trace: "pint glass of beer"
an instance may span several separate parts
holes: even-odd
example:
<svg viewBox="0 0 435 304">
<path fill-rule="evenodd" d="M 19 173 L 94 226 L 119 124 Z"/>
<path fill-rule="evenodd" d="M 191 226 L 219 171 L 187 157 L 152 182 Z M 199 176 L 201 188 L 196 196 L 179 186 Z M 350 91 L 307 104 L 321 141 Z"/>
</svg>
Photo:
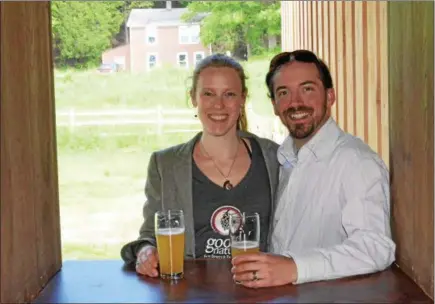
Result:
<svg viewBox="0 0 435 304">
<path fill-rule="evenodd" d="M 260 219 L 258 213 L 243 213 L 241 214 L 235 213 L 230 215 L 230 231 L 231 249 L 232 257 L 243 254 L 250 253 L 254 253 L 259 252 L 260 236 Z"/>
<path fill-rule="evenodd" d="M 159 261 L 160 277 L 164 279 L 179 279 L 183 278 L 184 266 L 184 255 L 185 233 L 184 216 L 182 210 L 169 210 L 165 211 L 159 211 L 155 213 L 155 231 Z"/>
</svg>

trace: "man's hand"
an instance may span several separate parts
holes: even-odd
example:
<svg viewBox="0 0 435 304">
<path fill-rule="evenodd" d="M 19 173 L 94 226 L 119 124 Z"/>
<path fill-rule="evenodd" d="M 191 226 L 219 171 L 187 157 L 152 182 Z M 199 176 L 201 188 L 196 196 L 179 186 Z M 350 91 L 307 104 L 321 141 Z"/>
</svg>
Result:
<svg viewBox="0 0 435 304">
<path fill-rule="evenodd" d="M 153 246 L 149 245 L 145 245 L 144 247 L 140 249 L 137 255 L 136 268 L 136 272 L 150 277 L 157 277 L 159 273 L 157 269 L 159 260 L 157 249 Z"/>
<path fill-rule="evenodd" d="M 233 274 L 233 279 L 246 287 L 255 288 L 277 286 L 293 283 L 297 280 L 297 268 L 295 262 L 290 258 L 284 256 L 261 253 L 256 254 L 246 254 L 235 257 L 232 261 L 233 266 L 231 270 Z"/>
</svg>

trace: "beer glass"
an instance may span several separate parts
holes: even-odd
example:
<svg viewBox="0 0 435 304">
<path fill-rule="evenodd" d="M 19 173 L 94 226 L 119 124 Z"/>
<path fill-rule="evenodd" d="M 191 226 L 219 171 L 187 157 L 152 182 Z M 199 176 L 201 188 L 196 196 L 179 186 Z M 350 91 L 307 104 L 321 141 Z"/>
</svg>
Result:
<svg viewBox="0 0 435 304">
<path fill-rule="evenodd" d="M 169 210 L 165 211 L 159 211 L 155 213 L 155 232 L 157 244 L 157 248 L 159 257 L 159 263 L 160 277 L 163 279 L 174 279 L 174 280 L 183 278 L 184 268 L 184 255 L 185 233 L 184 216 L 182 210 Z"/>
<path fill-rule="evenodd" d="M 235 213 L 230 215 L 230 229 L 231 251 L 232 257 L 234 257 L 242 254 L 253 253 L 259 252 L 260 236 L 260 219 L 258 213 Z"/>
</svg>

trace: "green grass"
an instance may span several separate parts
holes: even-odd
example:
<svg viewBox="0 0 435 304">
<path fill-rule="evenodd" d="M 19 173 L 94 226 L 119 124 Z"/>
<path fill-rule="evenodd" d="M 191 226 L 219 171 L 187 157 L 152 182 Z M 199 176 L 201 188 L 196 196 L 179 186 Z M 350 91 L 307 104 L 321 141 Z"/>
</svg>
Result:
<svg viewBox="0 0 435 304">
<path fill-rule="evenodd" d="M 55 71 L 55 80 L 56 110 L 63 111 L 71 109 L 81 110 L 127 109 L 132 108 L 154 108 L 159 104 L 166 108 L 192 108 L 188 94 L 191 84 L 191 76 L 192 70 L 188 70 L 173 68 L 161 68 L 148 73 L 137 74 L 119 73 L 108 75 L 101 75 L 92 70 L 86 71 Z M 249 101 L 253 104 L 254 111 L 270 117 L 274 114 L 268 97 L 264 80 L 268 67 L 268 60 L 264 59 L 243 63 L 248 77 Z"/>
<path fill-rule="evenodd" d="M 149 153 L 143 152 L 125 152 L 121 150 L 116 152 L 97 152 L 89 151 L 85 153 L 59 153 L 60 214 L 61 218 L 63 253 L 63 259 L 94 258 L 110 258 L 119 257 L 120 245 L 128 240 L 136 238 L 141 221 L 141 209 L 144 199 L 143 190 Z"/>
<path fill-rule="evenodd" d="M 135 143 L 123 148 L 118 147 L 108 148 L 103 141 L 98 149 L 76 150 L 71 147 L 64 147 L 58 150 L 61 223 L 62 233 L 63 259 L 98 259 L 119 258 L 120 247 L 126 242 L 137 238 L 139 228 L 142 222 L 142 208 L 144 201 L 144 187 L 147 174 L 147 167 L 151 151 L 163 148 L 173 143 L 181 143 L 189 138 L 194 134 L 184 134 L 176 136 L 172 134 L 162 136 L 159 142 L 151 140 L 152 145 L 147 146 L 145 142 L 143 147 Z"/>
<path fill-rule="evenodd" d="M 57 127 L 57 134 L 60 195 L 60 205 L 63 253 L 63 259 L 106 259 L 119 258 L 119 251 L 122 245 L 138 237 L 138 231 L 142 221 L 142 208 L 144 201 L 144 188 L 150 152 L 184 142 L 192 137 L 194 133 L 174 133 L 159 135 L 153 134 L 155 127 L 142 125 L 130 126 L 76 127 L 72 133 L 67 127 Z M 187 93 L 190 86 L 189 77 L 191 71 L 165 68 L 142 74 L 119 73 L 111 75 L 100 75 L 93 71 L 55 71 L 56 111 L 73 109 L 77 111 L 92 110 L 98 111 L 106 109 L 153 108 L 160 104 L 163 108 L 191 108 Z M 262 59 L 244 64 L 248 77 L 249 98 L 255 113 L 269 119 L 273 116 L 272 107 L 268 99 L 264 79 L 267 68 L 268 60 Z"/>
</svg>

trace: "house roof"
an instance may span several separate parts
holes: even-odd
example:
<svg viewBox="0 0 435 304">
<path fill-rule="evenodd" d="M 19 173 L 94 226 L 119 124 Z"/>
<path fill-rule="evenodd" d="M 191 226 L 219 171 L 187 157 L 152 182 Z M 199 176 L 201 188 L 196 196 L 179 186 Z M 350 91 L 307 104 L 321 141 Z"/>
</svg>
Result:
<svg viewBox="0 0 435 304">
<path fill-rule="evenodd" d="M 159 24 L 182 24 L 186 23 L 180 18 L 184 13 L 188 12 L 188 8 L 173 8 L 171 9 L 133 9 L 130 14 L 127 23 L 127 27 L 144 27 L 150 24 L 158 23 Z M 190 22 L 196 23 L 201 21 L 207 14 L 198 14 L 191 19 Z"/>
</svg>

